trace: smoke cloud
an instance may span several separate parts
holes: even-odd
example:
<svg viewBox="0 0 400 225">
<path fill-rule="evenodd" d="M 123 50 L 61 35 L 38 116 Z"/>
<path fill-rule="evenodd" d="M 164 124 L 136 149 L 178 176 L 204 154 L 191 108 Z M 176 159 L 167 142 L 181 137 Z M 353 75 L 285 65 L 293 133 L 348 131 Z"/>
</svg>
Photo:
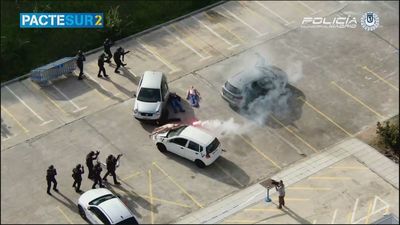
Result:
<svg viewBox="0 0 400 225">
<path fill-rule="evenodd" d="M 268 65 L 264 57 L 257 53 L 257 61 L 254 67 L 243 73 L 255 75 L 258 79 L 245 85 L 242 91 L 245 106 L 239 109 L 240 113 L 256 122 L 260 125 L 264 125 L 269 117 L 271 113 L 280 118 L 289 118 L 294 116 L 292 114 L 297 110 L 293 110 L 290 103 L 293 101 L 293 93 L 288 86 L 288 81 L 293 82 L 298 81 L 302 76 L 302 65 L 299 61 L 290 64 L 288 70 L 291 75 L 288 80 L 288 75 L 281 69 L 275 66 Z"/>
<path fill-rule="evenodd" d="M 217 137 L 221 138 L 230 137 L 236 135 L 240 135 L 250 131 L 251 130 L 253 125 L 252 123 L 244 124 L 244 125 L 236 123 L 233 118 L 231 118 L 225 121 L 216 119 L 213 120 L 197 121 L 193 123 L 193 126 L 197 126 L 202 127 L 206 129 L 211 133 Z"/>
</svg>

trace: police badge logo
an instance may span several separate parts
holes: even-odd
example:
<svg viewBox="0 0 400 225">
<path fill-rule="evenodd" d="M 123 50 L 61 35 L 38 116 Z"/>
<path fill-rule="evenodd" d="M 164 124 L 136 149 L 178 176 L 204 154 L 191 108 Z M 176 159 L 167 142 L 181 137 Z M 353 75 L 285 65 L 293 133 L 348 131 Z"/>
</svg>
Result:
<svg viewBox="0 0 400 225">
<path fill-rule="evenodd" d="M 364 29 L 368 31 L 372 31 L 376 29 L 379 25 L 379 18 L 377 14 L 372 12 L 367 12 L 363 14 L 361 18 L 361 24 Z"/>
</svg>

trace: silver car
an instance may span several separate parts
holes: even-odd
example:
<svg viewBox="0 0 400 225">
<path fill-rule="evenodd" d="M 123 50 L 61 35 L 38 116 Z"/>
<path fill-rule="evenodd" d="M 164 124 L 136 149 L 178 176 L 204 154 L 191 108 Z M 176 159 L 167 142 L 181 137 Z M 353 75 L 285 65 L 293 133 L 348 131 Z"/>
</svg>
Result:
<svg viewBox="0 0 400 225">
<path fill-rule="evenodd" d="M 134 117 L 139 120 L 143 120 L 156 121 L 162 120 L 167 113 L 167 104 L 169 97 L 169 90 L 166 77 L 162 72 L 146 71 L 143 75 L 139 83 L 137 90 L 137 96 L 134 104 L 133 111 Z"/>
<path fill-rule="evenodd" d="M 285 73 L 280 69 L 274 66 L 255 66 L 254 68 L 247 70 L 242 71 L 234 75 L 228 79 L 222 87 L 221 95 L 232 107 L 243 108 L 247 107 L 247 105 L 260 96 L 267 95 L 269 90 L 286 87 L 287 81 L 287 77 Z"/>
</svg>

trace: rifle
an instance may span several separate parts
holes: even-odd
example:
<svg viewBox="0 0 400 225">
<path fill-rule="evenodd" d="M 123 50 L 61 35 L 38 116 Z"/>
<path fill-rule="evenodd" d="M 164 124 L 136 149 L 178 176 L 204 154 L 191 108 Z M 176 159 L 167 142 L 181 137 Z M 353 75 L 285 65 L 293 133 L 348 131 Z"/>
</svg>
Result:
<svg viewBox="0 0 400 225">
<path fill-rule="evenodd" d="M 122 56 L 122 61 L 124 61 L 124 55 L 130 52 L 130 51 L 125 52 L 125 50 L 122 50 L 121 54 Z"/>
</svg>

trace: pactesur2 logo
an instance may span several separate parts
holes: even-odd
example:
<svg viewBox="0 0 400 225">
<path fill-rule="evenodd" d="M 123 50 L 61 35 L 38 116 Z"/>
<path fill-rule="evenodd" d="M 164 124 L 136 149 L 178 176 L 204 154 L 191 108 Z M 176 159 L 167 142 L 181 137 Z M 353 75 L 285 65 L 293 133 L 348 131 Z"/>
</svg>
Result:
<svg viewBox="0 0 400 225">
<path fill-rule="evenodd" d="M 20 28 L 104 28 L 104 18 L 103 13 L 20 13 Z"/>
</svg>

